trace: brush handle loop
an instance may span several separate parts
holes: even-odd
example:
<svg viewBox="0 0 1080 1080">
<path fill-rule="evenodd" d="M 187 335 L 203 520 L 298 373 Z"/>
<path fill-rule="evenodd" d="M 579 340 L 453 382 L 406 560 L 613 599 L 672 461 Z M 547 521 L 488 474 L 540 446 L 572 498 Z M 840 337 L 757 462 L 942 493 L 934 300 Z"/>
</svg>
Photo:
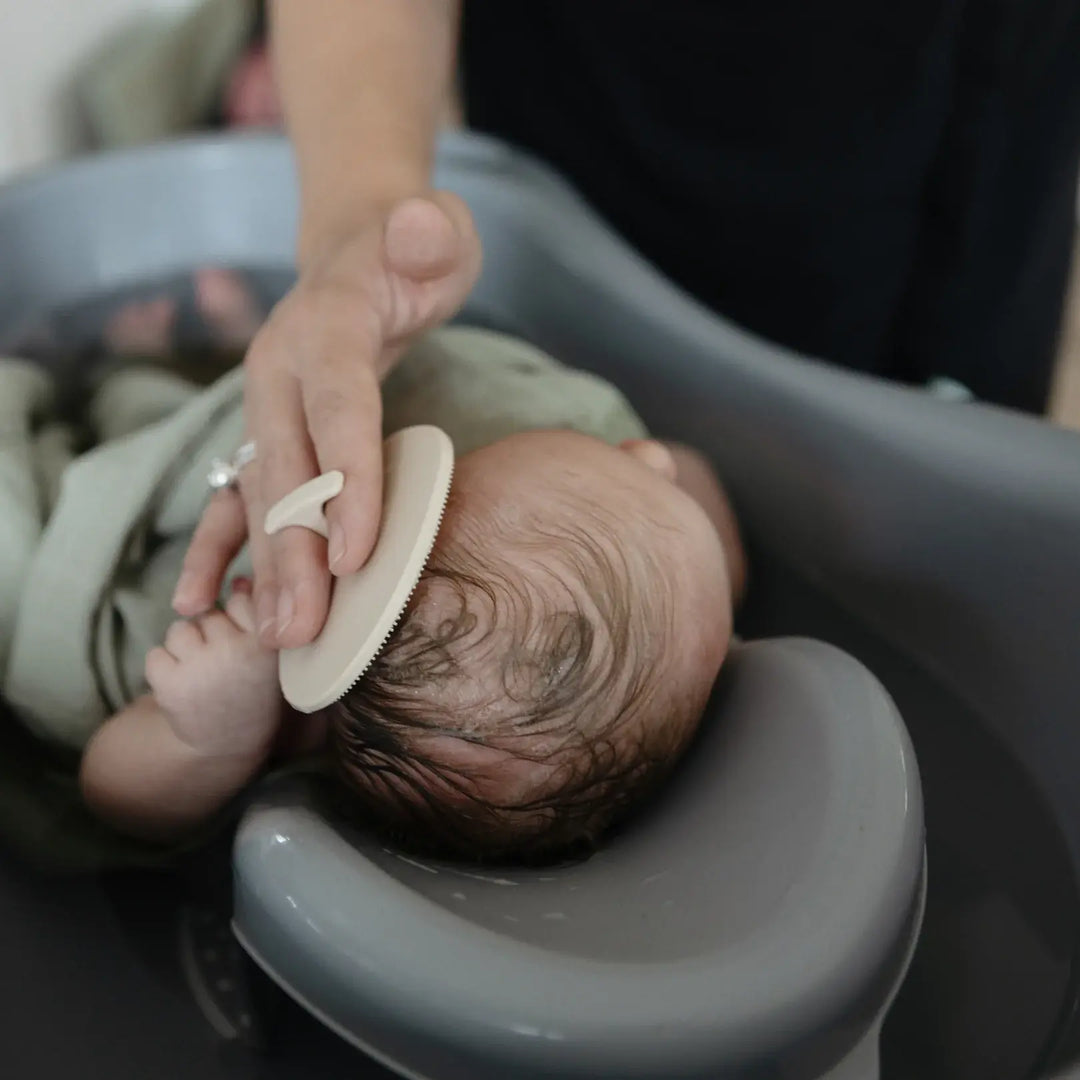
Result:
<svg viewBox="0 0 1080 1080">
<path fill-rule="evenodd" d="M 344 474 L 337 469 L 314 478 L 291 492 L 276 503 L 266 514 L 264 528 L 267 535 L 272 535 L 290 526 L 298 526 L 310 529 L 324 538 L 328 538 L 328 524 L 323 509 L 325 504 L 341 492 L 344 485 Z"/>
</svg>

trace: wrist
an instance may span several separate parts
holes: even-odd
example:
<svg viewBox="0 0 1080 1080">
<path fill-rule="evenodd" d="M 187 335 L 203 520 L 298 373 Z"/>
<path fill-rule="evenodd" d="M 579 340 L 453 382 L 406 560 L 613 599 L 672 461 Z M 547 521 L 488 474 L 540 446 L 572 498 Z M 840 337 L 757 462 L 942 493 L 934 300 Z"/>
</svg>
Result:
<svg viewBox="0 0 1080 1080">
<path fill-rule="evenodd" d="M 380 227 L 394 206 L 405 199 L 431 191 L 428 168 L 403 164 L 397 167 L 386 167 L 378 173 L 366 172 L 361 166 L 355 170 L 363 179 L 350 185 L 347 191 L 312 191 L 304 195 L 297 244 L 297 270 L 302 273 L 321 262 L 328 260 L 356 237 L 370 229 Z"/>
<path fill-rule="evenodd" d="M 239 732 L 229 732 L 224 738 L 218 734 L 208 737 L 205 733 L 191 732 L 184 723 L 169 710 L 158 704 L 159 708 L 175 741 L 184 754 L 193 761 L 201 761 L 204 766 L 212 764 L 227 767 L 233 770 L 258 769 L 269 757 L 273 748 L 278 725 L 266 725 L 262 728 Z"/>
</svg>

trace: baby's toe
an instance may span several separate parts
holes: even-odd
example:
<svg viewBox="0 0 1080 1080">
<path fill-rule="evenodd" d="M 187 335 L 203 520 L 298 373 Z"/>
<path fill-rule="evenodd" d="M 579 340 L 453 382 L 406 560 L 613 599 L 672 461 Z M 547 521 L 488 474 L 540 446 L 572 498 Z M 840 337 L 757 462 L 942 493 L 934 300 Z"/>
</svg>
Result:
<svg viewBox="0 0 1080 1080">
<path fill-rule="evenodd" d="M 134 301 L 123 306 L 108 319 L 102 333 L 102 340 L 108 350 L 119 355 L 163 355 L 170 351 L 177 314 L 177 306 L 175 301 L 165 296 L 146 301 Z"/>
</svg>

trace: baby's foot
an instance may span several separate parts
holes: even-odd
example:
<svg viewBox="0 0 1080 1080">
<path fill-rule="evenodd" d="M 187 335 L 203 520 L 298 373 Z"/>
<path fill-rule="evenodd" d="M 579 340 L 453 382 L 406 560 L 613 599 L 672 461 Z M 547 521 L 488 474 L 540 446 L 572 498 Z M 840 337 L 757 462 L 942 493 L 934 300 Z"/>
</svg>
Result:
<svg viewBox="0 0 1080 1080">
<path fill-rule="evenodd" d="M 159 297 L 151 300 L 129 302 L 110 316 L 105 325 L 102 336 L 102 340 L 106 350 L 115 356 L 163 356 L 168 354 L 173 347 L 175 326 L 178 312 L 176 301 L 166 297 Z"/>
<path fill-rule="evenodd" d="M 268 49 L 261 43 L 250 48 L 236 63 L 229 77 L 224 93 L 224 111 L 230 127 L 280 127 L 283 123 L 282 109 Z"/>
<path fill-rule="evenodd" d="M 263 316 L 254 294 L 242 277 L 233 271 L 211 267 L 198 270 L 194 276 L 194 286 L 196 307 L 207 326 L 215 343 L 229 349 L 245 349 L 263 322 Z"/>
</svg>

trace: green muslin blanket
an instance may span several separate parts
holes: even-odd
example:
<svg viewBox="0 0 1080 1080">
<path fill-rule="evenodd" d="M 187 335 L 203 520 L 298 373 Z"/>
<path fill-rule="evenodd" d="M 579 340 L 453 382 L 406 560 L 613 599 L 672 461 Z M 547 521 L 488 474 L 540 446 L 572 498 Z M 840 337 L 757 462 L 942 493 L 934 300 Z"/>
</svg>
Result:
<svg viewBox="0 0 1080 1080">
<path fill-rule="evenodd" d="M 78 753 L 102 721 L 143 692 L 143 657 L 162 637 L 172 618 L 170 598 L 184 552 L 207 498 L 206 474 L 214 457 L 228 457 L 242 440 L 242 369 L 234 369 L 204 390 L 173 370 L 151 363 L 122 366 L 100 381 L 77 425 L 56 418 L 53 380 L 43 369 L 20 360 L 0 360 L 0 690 L 19 722 L 0 715 L 0 835 L 42 865 L 69 868 L 158 861 L 165 853 L 118 837 L 93 821 L 80 805 L 73 777 Z M 619 391 L 601 379 L 566 368 L 521 341 L 487 331 L 453 328 L 434 333 L 410 349 L 384 384 L 384 434 L 417 423 L 434 423 L 449 432 L 458 456 L 517 431 L 558 428 L 577 430 L 614 442 L 645 435 L 644 426 Z M 248 572 L 243 552 L 232 572 Z"/>
<path fill-rule="evenodd" d="M 256 0 L 203 0 L 182 14 L 142 11 L 110 38 L 77 72 L 70 90 L 77 111 L 95 146 L 109 148 L 166 139 L 205 126 L 224 88 L 230 71 L 250 39 L 256 16 Z"/>
</svg>

